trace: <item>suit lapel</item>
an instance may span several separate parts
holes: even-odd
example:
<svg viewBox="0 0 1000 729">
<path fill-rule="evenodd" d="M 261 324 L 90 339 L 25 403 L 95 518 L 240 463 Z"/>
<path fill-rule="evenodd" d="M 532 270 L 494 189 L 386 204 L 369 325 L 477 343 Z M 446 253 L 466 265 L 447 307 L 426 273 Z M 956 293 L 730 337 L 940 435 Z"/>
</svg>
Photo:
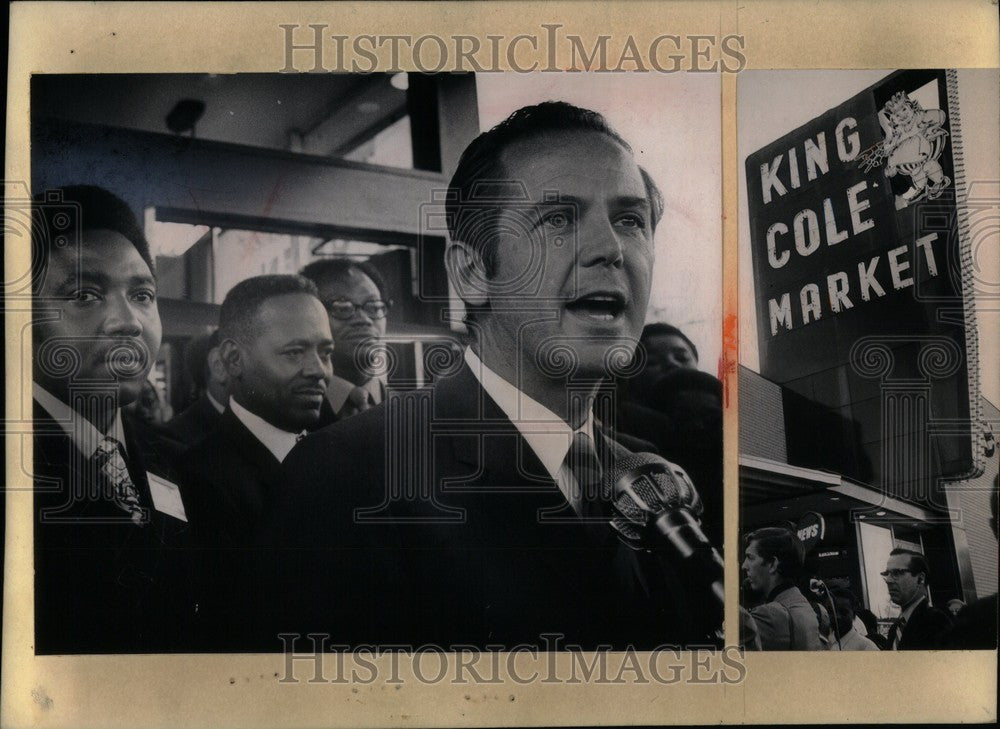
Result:
<svg viewBox="0 0 1000 729">
<path fill-rule="evenodd" d="M 227 408 L 223 414 L 220 429 L 223 436 L 228 440 L 230 445 L 250 466 L 260 476 L 255 479 L 242 479 L 239 483 L 239 488 L 245 490 L 243 494 L 233 494 L 228 488 L 231 481 L 227 479 L 222 481 L 227 488 L 226 495 L 234 506 L 249 500 L 258 512 L 271 496 L 270 491 L 280 467 L 280 463 L 261 441 Z"/>
<path fill-rule="evenodd" d="M 550 502 L 561 499 L 561 493 L 535 453 L 497 403 L 485 393 L 478 381 L 466 365 L 455 377 L 442 380 L 433 390 L 434 427 L 448 434 L 446 438 L 452 456 L 456 461 L 475 467 L 481 492 L 513 490 Z"/>
<path fill-rule="evenodd" d="M 434 393 L 435 427 L 446 421 L 452 425 L 453 434 L 447 438 L 453 459 L 465 464 L 476 477 L 469 480 L 467 508 L 481 515 L 485 523 L 493 525 L 496 538 L 504 543 L 531 549 L 536 566 L 548 573 L 555 584 L 562 584 L 570 591 L 592 579 L 595 572 L 603 574 L 614 560 L 614 571 L 628 573 L 630 583 L 637 568 L 633 555 L 621 555 L 616 543 L 588 551 L 591 542 L 585 525 L 577 519 L 561 490 L 513 423 L 484 391 L 470 370 L 464 366 L 455 377 L 440 381 Z M 627 451 L 598 430 L 598 452 L 606 469 Z M 576 560 L 567 560 L 567 554 L 577 550 L 590 556 Z M 460 428 L 468 429 L 468 435 L 458 434 Z"/>
</svg>

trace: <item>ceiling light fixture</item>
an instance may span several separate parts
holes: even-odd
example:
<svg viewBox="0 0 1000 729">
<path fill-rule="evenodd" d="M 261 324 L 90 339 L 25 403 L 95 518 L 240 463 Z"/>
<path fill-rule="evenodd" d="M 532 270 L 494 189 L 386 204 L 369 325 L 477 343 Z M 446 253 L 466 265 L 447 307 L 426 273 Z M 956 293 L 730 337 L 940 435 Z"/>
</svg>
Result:
<svg viewBox="0 0 1000 729">
<path fill-rule="evenodd" d="M 169 130 L 178 134 L 190 131 L 193 138 L 195 125 L 203 115 L 206 107 L 203 101 L 196 99 L 180 99 L 165 118 L 166 125 Z"/>
</svg>

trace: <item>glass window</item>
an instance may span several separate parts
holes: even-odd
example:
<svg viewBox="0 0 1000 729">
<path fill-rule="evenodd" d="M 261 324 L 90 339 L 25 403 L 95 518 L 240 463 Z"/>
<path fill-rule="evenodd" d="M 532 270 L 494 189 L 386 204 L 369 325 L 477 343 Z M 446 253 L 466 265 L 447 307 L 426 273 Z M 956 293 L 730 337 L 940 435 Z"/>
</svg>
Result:
<svg viewBox="0 0 1000 729">
<path fill-rule="evenodd" d="M 885 568 L 891 551 L 895 546 L 891 530 L 885 527 L 859 521 L 864 575 L 868 608 L 881 620 L 890 620 L 899 615 L 899 609 L 890 599 L 888 589 L 880 574 Z"/>
</svg>

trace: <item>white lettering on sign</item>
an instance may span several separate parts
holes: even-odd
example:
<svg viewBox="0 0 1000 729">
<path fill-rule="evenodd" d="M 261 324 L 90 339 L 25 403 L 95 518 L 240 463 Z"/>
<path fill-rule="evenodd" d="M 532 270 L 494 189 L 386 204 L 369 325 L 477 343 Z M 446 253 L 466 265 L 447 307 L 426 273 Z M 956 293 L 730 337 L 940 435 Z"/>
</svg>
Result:
<svg viewBox="0 0 1000 729">
<path fill-rule="evenodd" d="M 780 153 L 769 162 L 760 163 L 760 179 L 763 202 L 766 206 L 776 198 L 785 196 L 789 189 L 799 189 L 802 185 L 802 169 L 797 148 L 791 147 L 785 152 Z M 810 182 L 829 172 L 829 162 L 827 148 L 826 131 L 819 131 L 815 137 L 805 139 L 802 144 L 806 180 Z M 846 117 L 838 122 L 834 131 L 838 157 L 841 162 L 849 162 L 855 159 L 861 151 L 860 137 L 856 130 L 858 122 L 852 117 Z M 788 187 L 779 175 L 787 172 Z"/>
<path fill-rule="evenodd" d="M 860 300 L 866 302 L 886 296 L 886 274 L 895 291 L 914 286 L 914 280 L 911 274 L 912 263 L 908 255 L 911 251 L 908 246 L 902 245 L 886 252 L 887 265 L 883 264 L 881 256 L 873 256 L 868 262 L 862 261 L 857 264 L 857 278 L 852 280 L 853 271 L 841 271 L 828 274 L 821 283 L 805 283 L 798 292 L 799 308 L 791 309 L 792 292 L 783 292 L 768 301 L 771 335 L 776 335 L 780 325 L 788 330 L 820 320 L 824 313 L 837 314 L 854 307 L 857 299 L 852 300 L 851 296 L 857 297 L 860 291 Z M 918 256 L 922 255 L 928 277 L 939 275 L 932 243 L 938 241 L 938 234 L 932 233 L 917 239 L 912 253 Z M 821 297 L 821 287 L 825 287 L 826 295 Z M 782 256 L 789 254 L 787 249 L 781 252 Z"/>
<path fill-rule="evenodd" d="M 857 124 L 856 120 L 851 117 L 847 117 L 839 122 L 835 131 L 835 136 L 837 144 L 838 156 L 841 162 L 847 162 L 855 159 L 861 150 L 860 139 L 856 131 L 845 133 L 846 129 L 856 130 Z"/>
<path fill-rule="evenodd" d="M 847 296 L 849 288 L 848 278 L 846 272 L 839 272 L 828 276 L 827 282 L 830 306 L 833 313 L 839 313 L 842 309 L 848 309 L 854 306 Z"/>
<path fill-rule="evenodd" d="M 807 179 L 812 182 L 817 178 L 819 174 L 826 174 L 829 170 L 826 147 L 826 139 L 824 133 L 818 134 L 815 142 L 811 139 L 806 139 L 804 145 L 807 173 Z"/>
<path fill-rule="evenodd" d="M 798 530 L 797 534 L 800 541 L 806 541 L 819 535 L 819 524 L 812 524 Z"/>
<path fill-rule="evenodd" d="M 876 278 L 874 273 L 879 260 L 879 256 L 874 256 L 867 267 L 863 261 L 858 264 L 859 278 L 862 299 L 866 302 L 870 300 L 872 291 L 874 291 L 877 297 L 881 297 L 885 296 L 885 291 Z"/>
<path fill-rule="evenodd" d="M 800 293 L 800 299 L 803 321 L 804 324 L 809 324 L 811 315 L 813 321 L 817 321 L 821 318 L 822 312 L 820 300 L 819 287 L 815 284 L 806 284 L 802 289 Z"/>
<path fill-rule="evenodd" d="M 872 229 L 875 225 L 872 219 L 861 215 L 872 206 L 863 196 L 867 191 L 867 181 L 863 181 L 848 188 L 835 206 L 833 198 L 825 198 L 822 202 L 823 225 L 821 227 L 818 214 L 809 207 L 799 211 L 792 218 L 794 249 L 801 257 L 807 257 L 818 251 L 824 242 L 829 246 L 836 246 L 851 237 Z M 791 248 L 777 238 L 789 232 L 788 224 L 777 220 L 768 228 L 766 236 L 768 261 L 772 268 L 777 269 L 788 263 L 791 255 Z M 843 218 L 850 219 L 850 227 L 843 225 Z M 838 206 L 842 222 L 838 222 Z"/>
<path fill-rule="evenodd" d="M 787 225 L 780 222 L 776 222 L 770 226 L 766 234 L 768 258 L 770 265 L 776 269 L 781 267 L 787 263 L 791 255 L 790 250 L 785 250 L 778 256 L 777 249 L 776 237 L 779 233 L 783 235 L 788 233 Z"/>
<path fill-rule="evenodd" d="M 821 244 L 818 218 L 812 210 L 805 209 L 794 215 L 793 224 L 795 247 L 799 254 L 805 257 L 816 251 Z"/>
<path fill-rule="evenodd" d="M 900 261 L 899 257 L 907 252 L 907 246 L 903 245 L 888 251 L 887 256 L 889 263 L 891 280 L 895 289 L 905 288 L 913 285 L 913 279 L 909 277 L 903 277 L 903 274 L 909 269 L 910 265 L 908 261 Z"/>
<path fill-rule="evenodd" d="M 921 249 L 924 254 L 929 276 L 937 276 L 938 273 L 932 247 L 931 242 L 937 239 L 937 234 L 933 233 L 921 237 L 915 241 L 917 246 Z"/>
<path fill-rule="evenodd" d="M 792 320 L 789 293 L 784 293 L 781 298 L 779 303 L 773 299 L 769 300 L 769 312 L 772 337 L 777 334 L 778 325 L 784 325 L 786 329 L 791 330 L 793 325 Z"/>
<path fill-rule="evenodd" d="M 761 174 L 761 181 L 764 204 L 770 203 L 772 199 L 771 193 L 772 189 L 780 196 L 786 195 L 787 190 L 783 184 L 777 176 L 779 166 L 783 155 L 779 154 L 769 166 L 766 162 L 760 166 Z"/>
<path fill-rule="evenodd" d="M 867 181 L 862 181 L 847 189 L 847 194 L 853 233 L 856 235 L 861 232 L 868 230 L 874 227 L 874 221 L 870 219 L 862 220 L 861 213 L 870 207 L 870 201 L 858 197 L 861 193 L 867 191 Z"/>
</svg>

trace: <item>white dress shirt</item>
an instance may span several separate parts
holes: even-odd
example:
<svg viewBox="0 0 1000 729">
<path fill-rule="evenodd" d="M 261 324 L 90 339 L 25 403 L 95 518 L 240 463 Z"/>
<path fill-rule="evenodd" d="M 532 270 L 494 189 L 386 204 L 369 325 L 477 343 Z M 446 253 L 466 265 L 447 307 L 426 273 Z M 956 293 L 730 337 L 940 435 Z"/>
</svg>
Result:
<svg viewBox="0 0 1000 729">
<path fill-rule="evenodd" d="M 115 417 L 111 428 L 107 434 L 103 434 L 92 422 L 38 384 L 33 382 L 33 398 L 63 429 L 83 456 L 89 459 L 93 457 L 100 443 L 106 435 L 118 441 L 127 455 L 120 408 L 116 410 Z"/>
<path fill-rule="evenodd" d="M 214 409 L 221 415 L 224 411 L 224 405 L 220 403 L 212 396 L 211 392 L 206 389 L 205 394 L 208 400 Z"/>
<path fill-rule="evenodd" d="M 586 421 L 576 430 L 546 407 L 529 396 L 484 364 L 471 348 L 467 347 L 464 354 L 465 361 L 489 397 L 493 399 L 514 425 L 577 513 L 581 514 L 581 500 L 575 477 L 565 463 L 575 432 L 582 431 L 594 442 L 594 423 L 593 412 L 589 413 Z"/>
<path fill-rule="evenodd" d="M 297 433 L 288 432 L 278 428 L 243 407 L 231 396 L 229 400 L 229 407 L 237 418 L 275 457 L 280 463 L 284 460 L 305 432 Z"/>
</svg>

